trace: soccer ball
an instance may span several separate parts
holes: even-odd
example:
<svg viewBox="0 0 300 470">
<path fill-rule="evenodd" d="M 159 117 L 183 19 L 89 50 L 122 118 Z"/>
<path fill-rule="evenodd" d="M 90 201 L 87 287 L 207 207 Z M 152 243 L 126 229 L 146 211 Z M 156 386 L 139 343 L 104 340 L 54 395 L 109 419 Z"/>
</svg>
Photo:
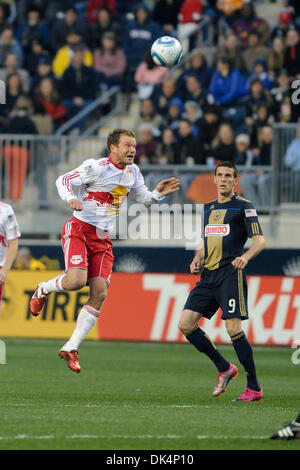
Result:
<svg viewBox="0 0 300 470">
<path fill-rule="evenodd" d="M 172 67 L 177 64 L 178 64 L 182 57 L 182 47 L 180 42 L 176 38 L 168 36 L 162 36 L 156 40 L 153 44 L 151 48 L 151 53 L 152 59 L 156 65 L 167 67 Z"/>
</svg>

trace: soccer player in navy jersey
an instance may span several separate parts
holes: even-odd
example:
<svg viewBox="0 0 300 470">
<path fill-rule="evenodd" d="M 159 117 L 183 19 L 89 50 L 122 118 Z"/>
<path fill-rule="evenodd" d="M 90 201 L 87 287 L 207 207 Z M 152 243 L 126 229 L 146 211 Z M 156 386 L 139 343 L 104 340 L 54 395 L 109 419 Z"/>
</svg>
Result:
<svg viewBox="0 0 300 470">
<path fill-rule="evenodd" d="M 212 360 L 218 371 L 217 382 L 213 392 L 213 396 L 218 396 L 225 391 L 230 380 L 238 375 L 238 368 L 224 358 L 206 334 L 198 325 L 200 318 L 204 317 L 210 319 L 220 306 L 227 330 L 238 358 L 245 370 L 247 378 L 247 387 L 236 400 L 248 402 L 262 400 L 263 392 L 257 378 L 252 348 L 242 328 L 242 321 L 248 319 L 246 278 L 244 269 L 250 260 L 259 254 L 265 248 L 265 242 L 255 209 L 251 201 L 237 195 L 235 188 L 237 184 L 238 174 L 236 167 L 230 162 L 225 161 L 217 165 L 215 169 L 214 181 L 217 189 L 217 199 L 204 205 L 204 225 L 203 244 L 197 251 L 190 266 L 191 273 L 198 273 L 202 270 L 201 279 L 191 291 L 185 304 L 179 324 L 179 329 L 193 346 Z M 253 240 L 249 249 L 244 252 L 244 245 L 249 237 Z"/>
</svg>

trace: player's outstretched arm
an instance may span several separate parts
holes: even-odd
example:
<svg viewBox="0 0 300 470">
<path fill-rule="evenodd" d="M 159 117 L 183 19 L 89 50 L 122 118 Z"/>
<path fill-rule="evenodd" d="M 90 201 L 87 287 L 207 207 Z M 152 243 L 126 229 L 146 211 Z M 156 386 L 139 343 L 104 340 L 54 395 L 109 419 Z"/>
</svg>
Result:
<svg viewBox="0 0 300 470">
<path fill-rule="evenodd" d="M 240 269 L 244 269 L 248 263 L 248 261 L 255 257 L 256 256 L 264 249 L 266 244 L 265 241 L 264 237 L 262 235 L 252 236 L 252 244 L 250 248 L 241 256 L 236 258 L 232 261 L 232 264 L 235 268 Z"/>
<path fill-rule="evenodd" d="M 180 186 L 180 183 L 178 179 L 174 177 L 173 177 L 160 181 L 157 185 L 155 189 L 162 195 L 165 196 L 174 192 L 178 191 Z"/>
</svg>

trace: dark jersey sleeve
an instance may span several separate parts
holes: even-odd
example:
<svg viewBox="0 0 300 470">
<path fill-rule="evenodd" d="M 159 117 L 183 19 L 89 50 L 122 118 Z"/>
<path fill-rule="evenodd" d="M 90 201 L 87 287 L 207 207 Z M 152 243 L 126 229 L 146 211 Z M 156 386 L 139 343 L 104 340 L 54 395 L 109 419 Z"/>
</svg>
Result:
<svg viewBox="0 0 300 470">
<path fill-rule="evenodd" d="M 256 210 L 253 205 L 251 201 L 247 201 L 244 206 L 242 215 L 247 233 L 248 234 L 248 238 L 252 238 L 254 236 L 259 235 L 263 235 L 263 232 L 259 222 Z"/>
</svg>

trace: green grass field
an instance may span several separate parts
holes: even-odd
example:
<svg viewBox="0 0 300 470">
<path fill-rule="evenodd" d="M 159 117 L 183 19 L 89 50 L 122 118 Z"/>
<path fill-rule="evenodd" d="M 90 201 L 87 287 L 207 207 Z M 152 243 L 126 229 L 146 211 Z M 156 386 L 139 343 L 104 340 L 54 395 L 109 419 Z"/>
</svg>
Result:
<svg viewBox="0 0 300 470">
<path fill-rule="evenodd" d="M 188 344 L 168 344 L 84 341 L 80 349 L 81 374 L 74 374 L 58 356 L 58 350 L 64 342 L 56 340 L 10 340 L 5 340 L 7 349 L 7 365 L 0 365 L 0 449 L 12 450 L 97 449 L 115 450 L 228 449 L 281 449 L 288 450 L 300 448 L 300 441 L 270 441 L 269 436 L 297 415 L 300 409 L 299 388 L 300 381 L 299 368 L 291 363 L 292 348 L 254 347 L 258 374 L 265 393 L 264 401 L 249 403 L 237 403 L 232 401 L 245 387 L 245 374 L 241 368 L 238 378 L 231 382 L 226 393 L 215 399 L 211 395 L 216 379 L 216 371 L 213 365 Z M 219 348 L 228 359 L 239 365 L 231 346 L 223 346 Z"/>
</svg>

